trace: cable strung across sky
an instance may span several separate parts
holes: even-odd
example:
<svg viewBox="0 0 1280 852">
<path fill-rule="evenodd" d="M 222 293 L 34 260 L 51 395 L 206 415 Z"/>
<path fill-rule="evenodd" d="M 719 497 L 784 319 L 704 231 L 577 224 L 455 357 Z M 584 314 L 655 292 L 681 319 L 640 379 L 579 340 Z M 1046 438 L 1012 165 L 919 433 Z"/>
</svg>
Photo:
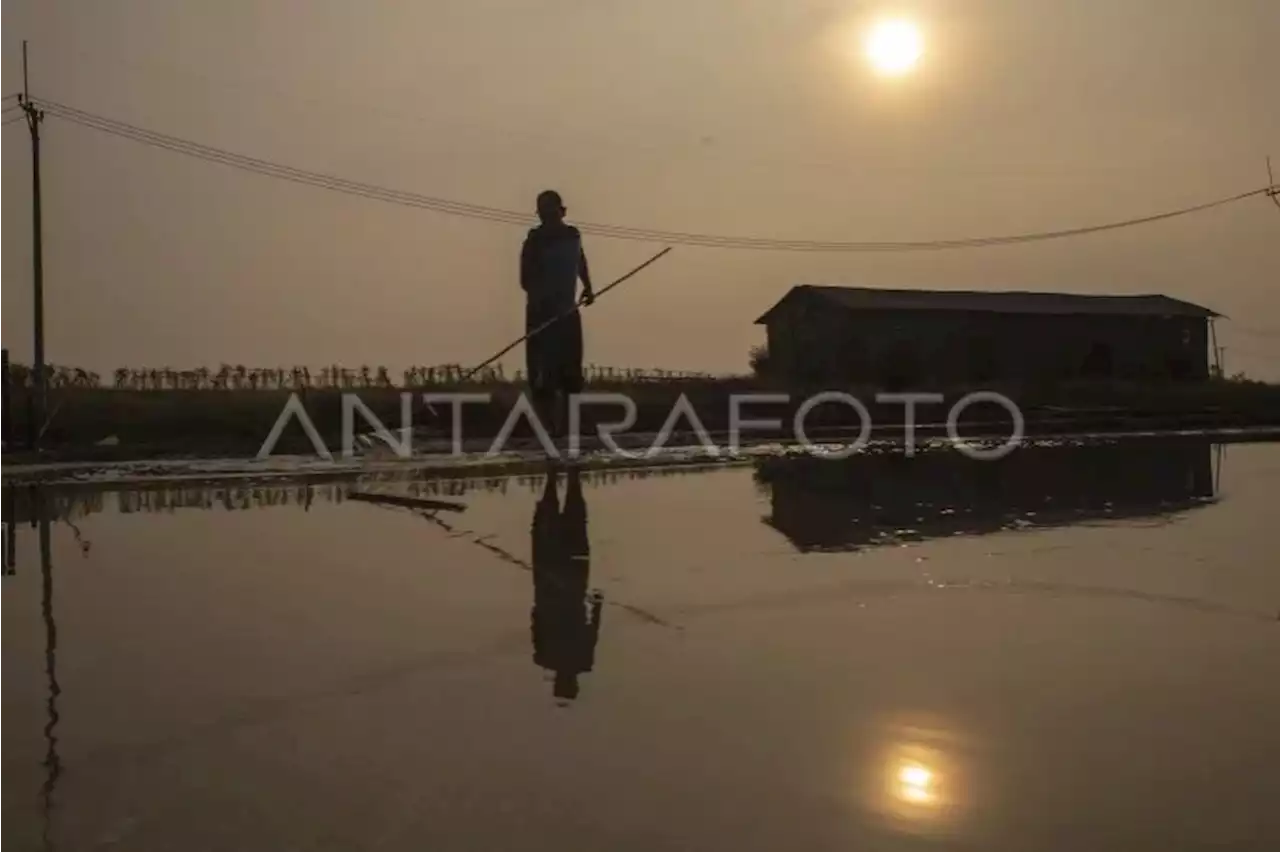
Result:
<svg viewBox="0 0 1280 852">
<path fill-rule="evenodd" d="M 351 195 L 451 215 L 504 224 L 529 226 L 532 216 L 522 212 L 460 202 L 366 184 L 259 159 L 153 131 L 43 98 L 32 98 L 49 115 L 71 123 L 150 146 L 271 177 Z M 574 222 L 581 232 L 608 238 L 715 248 L 774 251 L 829 252 L 893 252 L 928 251 L 1008 245 L 1074 237 L 1148 224 L 1201 212 L 1254 197 L 1275 196 L 1276 186 L 1268 186 L 1188 207 L 1125 220 L 1045 232 L 945 240 L 876 242 L 792 240 L 668 231 L 590 222 Z"/>
</svg>

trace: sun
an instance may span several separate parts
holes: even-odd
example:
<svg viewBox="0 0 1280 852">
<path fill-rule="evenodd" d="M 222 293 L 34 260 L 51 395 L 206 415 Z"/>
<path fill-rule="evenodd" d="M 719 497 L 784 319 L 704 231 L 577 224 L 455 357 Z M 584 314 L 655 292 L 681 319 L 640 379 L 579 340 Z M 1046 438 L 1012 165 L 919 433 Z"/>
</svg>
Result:
<svg viewBox="0 0 1280 852">
<path fill-rule="evenodd" d="M 865 41 L 866 56 L 876 71 L 883 75 L 894 76 L 904 75 L 915 68 L 923 51 L 923 41 L 919 28 L 908 20 L 894 19 L 880 22 L 869 31 Z"/>
</svg>

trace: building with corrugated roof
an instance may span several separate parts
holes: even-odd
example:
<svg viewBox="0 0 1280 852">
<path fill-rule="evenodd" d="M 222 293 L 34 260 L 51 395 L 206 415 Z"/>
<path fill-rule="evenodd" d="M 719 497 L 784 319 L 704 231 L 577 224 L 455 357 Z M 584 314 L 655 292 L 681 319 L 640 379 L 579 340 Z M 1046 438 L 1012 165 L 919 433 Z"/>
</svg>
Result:
<svg viewBox="0 0 1280 852">
<path fill-rule="evenodd" d="M 1193 381 L 1208 378 L 1211 323 L 1218 314 L 1204 307 L 1161 295 L 1119 296 L 1029 292 L 897 290 L 803 285 L 795 287 L 757 321 L 767 329 L 769 371 L 778 378 L 801 383 L 865 383 L 892 389 L 935 387 L 969 383 L 1064 381 L 1083 378 L 1164 381 Z"/>
</svg>

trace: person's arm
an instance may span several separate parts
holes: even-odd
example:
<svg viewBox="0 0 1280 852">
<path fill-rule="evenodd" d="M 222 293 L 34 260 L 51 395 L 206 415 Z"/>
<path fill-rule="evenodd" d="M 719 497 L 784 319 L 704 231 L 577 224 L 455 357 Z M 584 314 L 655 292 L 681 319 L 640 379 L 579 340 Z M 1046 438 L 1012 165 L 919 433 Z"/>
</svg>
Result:
<svg viewBox="0 0 1280 852">
<path fill-rule="evenodd" d="M 584 304 L 590 305 L 594 299 L 594 292 L 587 260 L 584 249 L 580 247 L 579 268 L 579 276 L 583 283 L 583 291 L 582 300 Z"/>
<path fill-rule="evenodd" d="M 520 272 L 521 286 L 524 291 L 528 292 L 532 283 L 534 274 L 534 255 L 532 233 L 529 233 L 526 237 L 522 247 L 521 256 L 521 267 Z"/>
</svg>

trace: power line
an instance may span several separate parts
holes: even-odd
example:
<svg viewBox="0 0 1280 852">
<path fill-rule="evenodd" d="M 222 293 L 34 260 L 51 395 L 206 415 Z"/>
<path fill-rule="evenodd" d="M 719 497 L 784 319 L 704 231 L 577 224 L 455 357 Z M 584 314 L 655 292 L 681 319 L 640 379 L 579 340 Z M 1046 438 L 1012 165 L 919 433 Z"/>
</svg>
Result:
<svg viewBox="0 0 1280 852">
<path fill-rule="evenodd" d="M 482 125 L 458 121 L 438 114 L 430 115 L 408 109 L 389 108 L 415 103 L 414 99 L 400 95 L 381 96 L 376 103 L 364 97 L 353 98 L 331 91 L 323 97 L 293 90 L 282 85 L 275 75 L 207 73 L 186 64 L 162 60 L 155 56 L 111 55 L 60 45 L 53 53 L 67 53 L 66 63 L 84 67 L 102 65 L 146 79 L 181 77 L 198 85 L 204 91 L 235 92 L 238 105 L 249 95 L 263 105 L 324 106 L 326 114 L 339 109 L 344 114 L 357 111 L 427 128 L 438 135 L 441 128 L 472 130 L 485 129 Z M 1122 171 L 1131 175 L 1135 167 L 1131 165 L 1092 163 L 1086 167 L 1070 164 L 1026 161 L 1020 164 L 1003 158 L 998 166 L 903 164 L 877 163 L 877 170 L 884 172 L 932 172 L 1010 175 L 1011 171 L 1044 175 L 1060 175 L 1071 172 Z M 500 133 L 505 139 L 518 138 L 524 144 L 552 143 L 558 151 L 560 144 L 555 137 L 507 126 L 498 131 L 487 127 L 489 134 Z M 787 168 L 845 168 L 848 162 L 843 158 L 802 159 L 789 154 L 781 161 Z M 1182 161 L 1157 164 L 1149 158 L 1142 162 L 1148 168 L 1193 170 L 1220 164 L 1218 160 Z M 698 146 L 722 142 L 713 135 L 693 132 L 679 138 L 685 144 L 694 143 Z M 629 136 L 628 142 L 643 151 L 669 153 L 684 151 L 680 146 L 646 145 Z M 769 169 L 779 166 L 781 158 L 759 154 L 753 156 L 748 153 L 747 161 Z M 724 146 L 741 162 L 745 148 Z M 582 141 L 584 128 L 574 124 L 571 135 Z"/>
<path fill-rule="evenodd" d="M 51 113 L 73 122 L 142 142 L 261 173 L 358 195 L 449 213 L 494 221 L 525 224 L 529 217 L 519 212 L 462 203 L 397 191 L 300 170 L 157 133 L 50 101 L 43 101 Z M 953 248 L 1020 242 L 1069 236 L 1135 225 L 1195 212 L 1268 192 L 1268 188 L 1205 204 L 1135 220 L 1048 233 L 962 240 L 903 243 L 834 243 L 717 236 L 682 232 L 669 232 L 594 223 L 582 223 L 578 226 L 585 232 L 626 239 L 662 240 L 715 247 L 824 251 L 899 250 Z"/>
<path fill-rule="evenodd" d="M 1239 325 L 1232 323 L 1229 327 L 1232 331 L 1242 333 L 1246 335 L 1262 338 L 1271 339 L 1280 339 L 1280 330 L 1273 330 L 1257 329 Z"/>
<path fill-rule="evenodd" d="M 515 224 L 526 224 L 530 218 L 525 214 L 437 199 L 346 180 L 259 159 L 164 135 L 48 101 L 40 100 L 50 115 L 87 127 L 149 145 L 257 173 L 340 192 L 441 212 Z"/>
<path fill-rule="evenodd" d="M 1277 354 L 1275 351 L 1269 352 L 1263 352 L 1250 348 L 1244 348 L 1237 346 L 1221 347 L 1224 349 L 1230 348 L 1230 350 L 1236 353 L 1245 355 L 1256 358 L 1269 359 L 1274 359 Z"/>
<path fill-rule="evenodd" d="M 264 175 L 346 194 L 457 216 L 513 225 L 528 225 L 531 217 L 521 212 L 449 200 L 352 181 L 236 153 L 147 129 L 41 98 L 39 103 L 49 114 L 75 124 L 148 145 Z M 1036 242 L 1105 232 L 1189 215 L 1254 197 L 1270 195 L 1276 189 L 1270 185 L 1236 195 L 1162 213 L 1108 223 L 1052 231 L 989 237 L 923 241 L 869 242 L 792 240 L 670 231 L 588 222 L 576 223 L 581 232 L 611 238 L 707 247 L 783 251 L 863 252 L 868 251 L 919 251 L 982 247 Z"/>
</svg>

